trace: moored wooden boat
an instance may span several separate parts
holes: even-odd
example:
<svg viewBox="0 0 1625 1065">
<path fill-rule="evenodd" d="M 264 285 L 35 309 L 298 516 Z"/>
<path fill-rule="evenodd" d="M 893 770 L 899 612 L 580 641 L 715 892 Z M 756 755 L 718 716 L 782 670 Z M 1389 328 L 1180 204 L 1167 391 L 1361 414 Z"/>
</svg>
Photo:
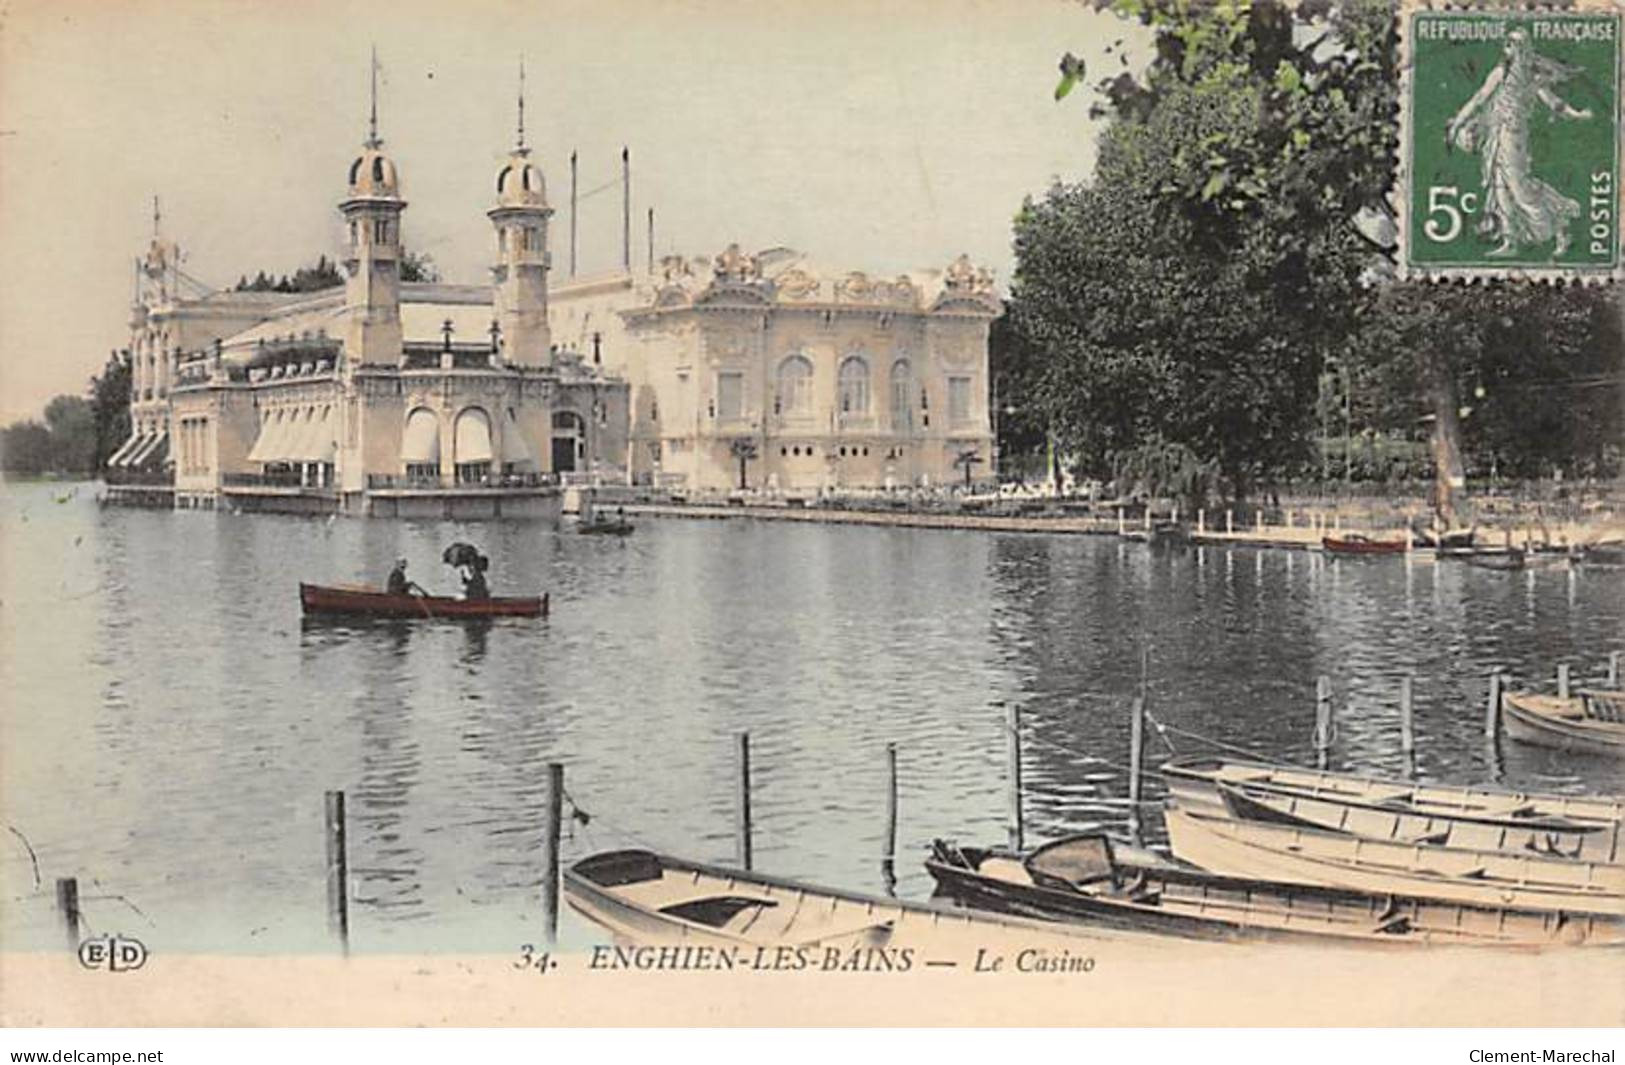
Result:
<svg viewBox="0 0 1625 1065">
<path fill-rule="evenodd" d="M 1565 858 L 1372 839 L 1315 829 L 1202 815 L 1174 808 L 1164 812 L 1171 849 L 1178 858 L 1216 873 L 1455 901 L 1477 905 L 1625 916 L 1625 867 Z"/>
<path fill-rule="evenodd" d="M 1288 789 L 1221 783 L 1218 788 L 1229 814 L 1236 819 L 1294 825 L 1382 840 L 1521 854 L 1536 854 L 1611 864 L 1625 860 L 1619 849 L 1621 823 L 1584 822 L 1548 817 L 1521 817 L 1516 814 L 1451 816 L 1414 813 Z"/>
<path fill-rule="evenodd" d="M 1522 549 L 1512 548 L 1499 550 L 1476 550 L 1469 554 L 1462 556 L 1467 564 L 1476 568 L 1501 571 L 1515 571 L 1524 569 L 1528 563 L 1526 554 Z"/>
<path fill-rule="evenodd" d="M 1350 534 L 1342 537 L 1323 537 L 1321 543 L 1323 550 L 1332 554 L 1361 556 L 1403 554 L 1409 546 L 1405 540 L 1376 540 L 1357 534 Z"/>
<path fill-rule="evenodd" d="M 301 582 L 299 586 L 302 611 L 308 615 L 335 615 L 409 619 L 519 617 L 545 616 L 550 608 L 547 594 L 535 597 L 493 597 L 485 599 L 464 599 L 438 596 L 394 595 L 367 587 L 325 586 Z"/>
<path fill-rule="evenodd" d="M 1318 941 L 1377 946 L 1432 945 L 1474 945 L 1625 944 L 1625 922 L 1602 915 L 1525 910 L 1228 876 L 1162 863 L 1148 865 L 1119 855 L 1107 838 L 1096 834 L 1057 840 L 1022 858 L 1001 850 L 962 847 L 936 840 L 927 868 L 942 891 L 969 905 L 1045 919 L 1080 922 L 1183 938 L 1231 941 Z"/>
<path fill-rule="evenodd" d="M 1502 728 L 1507 736 L 1525 743 L 1568 751 L 1625 758 L 1625 692 L 1582 692 L 1566 698 L 1536 693 L 1508 693 L 1503 695 L 1501 707 Z"/>
<path fill-rule="evenodd" d="M 639 944 L 691 944 L 720 950 L 719 968 L 761 968 L 765 957 L 773 968 L 826 968 L 835 950 L 839 968 L 854 959 L 872 961 L 873 967 L 916 968 L 938 961 L 969 962 L 981 948 L 994 951 L 1017 944 L 1028 950 L 1050 948 L 1047 957 L 1056 958 L 1071 944 L 1088 949 L 1088 939 L 1114 938 L 1108 929 L 1092 935 L 1086 930 L 1009 916 L 881 898 L 820 887 L 756 873 L 700 863 L 639 849 L 600 852 L 573 864 L 563 875 L 564 896 L 571 907 L 621 940 Z"/>
<path fill-rule="evenodd" d="M 1383 811 L 1425 817 L 1462 818 L 1529 827 L 1557 827 L 1574 824 L 1598 824 L 1615 827 L 1625 820 L 1625 797 L 1526 793 L 1485 787 L 1429 784 L 1294 767 L 1203 757 L 1184 757 L 1166 763 L 1159 770 L 1168 787 L 1170 805 L 1192 812 L 1224 817 L 1229 812 L 1219 788 L 1221 784 L 1244 785 Z"/>
</svg>

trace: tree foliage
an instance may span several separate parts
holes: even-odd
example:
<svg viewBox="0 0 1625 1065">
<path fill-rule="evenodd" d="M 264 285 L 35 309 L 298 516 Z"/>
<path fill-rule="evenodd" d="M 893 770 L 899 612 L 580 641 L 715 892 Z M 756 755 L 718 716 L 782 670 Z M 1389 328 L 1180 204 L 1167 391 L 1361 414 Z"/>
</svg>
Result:
<svg viewBox="0 0 1625 1065">
<path fill-rule="evenodd" d="M 91 378 L 89 391 L 93 418 L 95 443 L 93 469 L 103 469 L 108 458 L 129 438 L 132 428 L 129 405 L 131 400 L 132 370 L 128 352 L 114 350 L 110 355 L 101 373 Z"/>
<path fill-rule="evenodd" d="M 29 419 L 9 425 L 0 431 L 0 468 L 10 475 L 35 476 L 49 473 L 62 474 L 89 474 L 96 466 L 96 444 L 94 416 L 91 402 L 83 397 L 59 395 L 47 404 L 44 411 L 45 423 Z"/>
<path fill-rule="evenodd" d="M 1503 472 L 1533 471 L 1565 456 L 1602 468 L 1609 461 L 1597 441 L 1619 438 L 1619 390 L 1594 383 L 1620 371 L 1617 313 L 1608 294 L 1540 287 L 1381 284 L 1394 250 L 1383 243 L 1396 146 L 1397 57 L 1393 11 L 1387 0 L 1215 2 L 1211 0 L 1089 0 L 1151 29 L 1155 52 L 1140 76 L 1125 73 L 1097 83 L 1105 127 L 1092 182 L 1060 185 L 1022 207 L 1014 229 L 1017 260 L 1010 324 L 1022 344 L 1044 353 L 1038 371 L 1023 376 L 1020 405 L 1035 407 L 1087 473 L 1099 477 L 1169 466 L 1212 473 L 1185 493 L 1216 487 L 1239 497 L 1263 480 L 1317 469 L 1312 443 L 1327 421 L 1328 381 L 1343 391 L 1361 429 L 1382 428 L 1415 438 L 1433 428 L 1439 465 L 1492 462 Z"/>
</svg>

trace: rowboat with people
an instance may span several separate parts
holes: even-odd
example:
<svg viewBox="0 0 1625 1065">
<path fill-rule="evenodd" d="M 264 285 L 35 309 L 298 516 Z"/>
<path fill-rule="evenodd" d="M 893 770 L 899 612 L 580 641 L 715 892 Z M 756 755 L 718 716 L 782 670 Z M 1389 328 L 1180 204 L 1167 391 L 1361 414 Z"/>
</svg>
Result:
<svg viewBox="0 0 1625 1065">
<path fill-rule="evenodd" d="M 545 594 L 531 597 L 492 597 L 476 599 L 410 594 L 390 594 L 374 587 L 355 585 L 327 586 L 301 582 L 299 586 L 301 607 L 305 615 L 355 616 L 400 619 L 455 619 L 509 617 L 545 617 L 549 610 L 549 596 Z"/>
</svg>

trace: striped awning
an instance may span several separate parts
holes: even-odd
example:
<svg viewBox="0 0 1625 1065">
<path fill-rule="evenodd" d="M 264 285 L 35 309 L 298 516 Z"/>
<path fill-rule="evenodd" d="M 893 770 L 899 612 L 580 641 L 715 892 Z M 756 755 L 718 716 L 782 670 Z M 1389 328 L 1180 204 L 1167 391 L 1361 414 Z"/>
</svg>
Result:
<svg viewBox="0 0 1625 1065">
<path fill-rule="evenodd" d="M 492 462 L 493 454 L 489 421 L 483 411 L 470 409 L 462 412 L 457 418 L 455 432 L 455 462 L 460 463 Z"/>
<path fill-rule="evenodd" d="M 268 413 L 261 424 L 260 432 L 247 456 L 247 461 L 257 463 L 265 463 L 286 461 L 282 454 L 285 449 L 285 441 L 292 427 L 287 415 L 284 411 L 279 410 Z"/>
<path fill-rule="evenodd" d="M 159 453 L 160 449 L 167 441 L 167 433 L 163 431 L 145 436 L 141 445 L 129 454 L 123 464 L 129 467 L 139 467 L 147 464 Z"/>
<path fill-rule="evenodd" d="M 107 467 L 119 467 L 124 465 L 129 455 L 135 451 L 145 440 L 145 434 L 132 431 L 132 435 L 106 460 Z"/>
<path fill-rule="evenodd" d="M 336 436 L 331 418 L 331 407 L 325 407 L 320 410 L 311 407 L 297 420 L 282 457 L 284 461 L 307 463 L 325 463 L 334 461 L 337 449 Z"/>
</svg>

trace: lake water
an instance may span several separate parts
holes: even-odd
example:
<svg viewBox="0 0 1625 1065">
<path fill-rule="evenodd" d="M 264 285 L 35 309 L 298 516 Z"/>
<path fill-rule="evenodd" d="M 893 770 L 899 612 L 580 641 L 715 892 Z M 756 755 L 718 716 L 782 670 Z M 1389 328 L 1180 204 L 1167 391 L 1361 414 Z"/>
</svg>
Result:
<svg viewBox="0 0 1625 1065">
<path fill-rule="evenodd" d="M 898 895 L 925 898 L 924 848 L 935 835 L 990 842 L 1005 838 L 1005 705 L 1022 708 L 1028 839 L 1124 820 L 1130 701 L 1143 679 L 1152 712 L 1180 752 L 1208 751 L 1189 732 L 1273 759 L 1312 764 L 1315 675 L 1332 677 L 1338 716 L 1333 767 L 1400 774 L 1397 677 L 1416 673 L 1417 772 L 1424 778 L 1580 793 L 1615 788 L 1617 765 L 1507 744 L 1496 752 L 1481 735 L 1486 677 L 1493 666 L 1548 684 L 1558 661 L 1572 662 L 1577 680 L 1598 674 L 1625 634 L 1625 574 L 1615 571 L 1501 573 L 1396 559 L 1340 560 L 1293 552 L 1211 548 L 1163 553 L 1111 538 L 647 518 L 631 538 L 587 537 L 539 523 L 416 523 L 97 508 L 94 487 L 33 484 L 0 489 L 0 788 L 6 949 L 60 945 L 49 898 L 55 876 L 79 876 L 88 927 L 137 935 L 155 952 L 325 950 L 322 803 L 326 788 L 348 792 L 354 950 L 506 952 L 537 938 L 545 763 L 560 760 L 575 809 L 565 859 L 634 842 L 714 861 L 733 855 L 734 733 L 751 733 L 757 869 L 881 893 L 886 744 L 897 743 L 900 784 Z M 495 594 L 552 593 L 551 619 L 315 626 L 301 622 L 296 583 L 381 580 L 397 555 L 420 583 L 447 591 L 456 583 L 439 552 L 451 540 L 475 541 L 492 557 Z M 568 914 L 560 935 L 568 946 L 602 938 Z"/>
</svg>

